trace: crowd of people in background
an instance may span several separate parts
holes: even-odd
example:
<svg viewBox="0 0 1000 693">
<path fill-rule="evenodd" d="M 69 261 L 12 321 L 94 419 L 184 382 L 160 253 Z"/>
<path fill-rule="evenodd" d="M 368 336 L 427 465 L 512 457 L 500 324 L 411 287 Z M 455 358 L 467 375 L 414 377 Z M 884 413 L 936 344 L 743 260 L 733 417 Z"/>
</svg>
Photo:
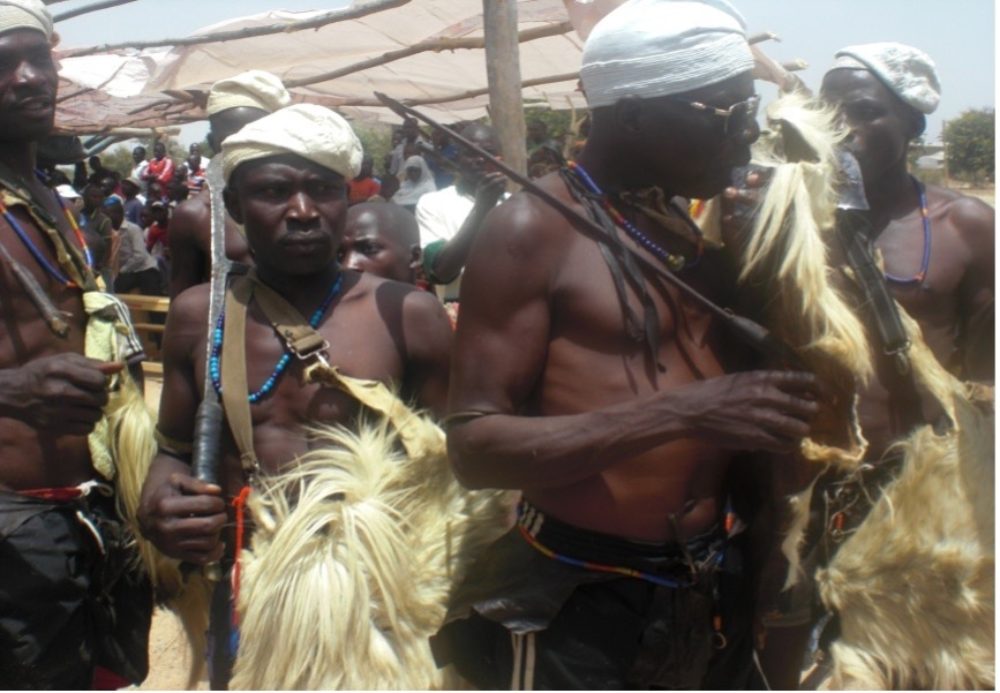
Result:
<svg viewBox="0 0 1000 693">
<path fill-rule="evenodd" d="M 170 235 L 171 220 L 178 205 L 201 192 L 206 186 L 206 168 L 209 161 L 200 142 L 191 143 L 183 160 L 170 156 L 164 141 L 155 141 L 150 150 L 142 144 L 133 147 L 131 169 L 126 173 L 107 167 L 97 154 L 74 164 L 71 179 L 63 167 L 42 163 L 48 180 L 72 210 L 94 254 L 96 266 L 107 287 L 117 292 L 159 296 L 168 296 L 171 270 Z M 438 294 L 448 302 L 457 302 L 457 272 L 433 270 L 445 243 L 455 237 L 475 206 L 477 220 L 496 204 L 503 189 L 502 177 L 491 176 L 492 188 L 488 195 L 477 194 L 477 185 L 487 182 L 488 171 L 467 158 L 461 157 L 455 144 L 439 131 L 425 137 L 413 119 L 393 128 L 390 151 L 383 156 L 381 170 L 376 173 L 374 156 L 365 154 L 359 175 L 349 182 L 349 202 L 352 206 L 367 202 L 392 204 L 416 219 L 419 236 L 418 249 L 429 249 L 428 260 L 421 262 L 420 251 L 412 262 L 416 282 L 423 286 L 439 285 Z M 544 120 L 529 121 L 527 144 L 533 177 L 540 177 L 562 162 L 563 144 L 549 136 Z M 454 129 L 469 135 L 493 154 L 499 151 L 489 126 L 472 122 L 454 124 Z M 399 234 L 400 223 L 392 223 L 386 233 Z M 470 247 L 471 236 L 460 243 Z M 384 218 L 400 219 L 395 213 Z M 473 233 L 479 223 L 469 225 Z"/>
</svg>

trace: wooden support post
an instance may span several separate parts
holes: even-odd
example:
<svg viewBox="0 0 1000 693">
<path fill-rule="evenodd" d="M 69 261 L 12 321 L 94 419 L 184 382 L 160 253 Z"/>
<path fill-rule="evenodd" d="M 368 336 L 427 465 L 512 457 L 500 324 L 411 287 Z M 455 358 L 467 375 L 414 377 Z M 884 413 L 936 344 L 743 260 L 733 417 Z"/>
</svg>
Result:
<svg viewBox="0 0 1000 693">
<path fill-rule="evenodd" d="M 483 0 L 483 18 L 485 42 L 485 54 L 490 97 L 490 110 L 493 126 L 496 131 L 504 160 L 510 167 L 523 174 L 527 172 L 526 133 L 522 101 L 519 56 L 517 0 Z"/>
</svg>

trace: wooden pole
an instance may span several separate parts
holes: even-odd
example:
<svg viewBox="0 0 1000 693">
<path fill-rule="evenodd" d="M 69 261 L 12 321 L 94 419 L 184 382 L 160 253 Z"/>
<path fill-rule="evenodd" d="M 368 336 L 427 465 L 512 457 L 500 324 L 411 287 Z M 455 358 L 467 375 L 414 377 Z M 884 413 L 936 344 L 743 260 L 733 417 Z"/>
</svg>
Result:
<svg viewBox="0 0 1000 693">
<path fill-rule="evenodd" d="M 452 51 L 462 49 L 477 49 L 485 47 L 485 39 L 477 37 L 446 38 L 428 40 L 345 66 L 336 70 L 301 78 L 285 80 L 284 85 L 289 89 L 333 80 L 375 67 L 384 65 L 423 52 L 432 52 Z M 572 24 L 568 21 L 525 30 L 518 35 L 517 41 L 526 42 L 538 39 L 567 33 L 573 29 Z"/>
<path fill-rule="evenodd" d="M 375 13 L 407 4 L 411 0 L 371 0 L 371 1 L 344 9 L 332 10 L 315 16 L 310 19 L 287 23 L 281 22 L 263 26 L 221 31 L 203 35 L 162 39 L 150 41 L 138 41 L 103 44 L 63 51 L 59 57 L 77 57 L 127 48 L 143 49 L 157 47 L 175 47 L 236 40 L 280 33 L 289 33 L 318 28 L 330 24 L 359 18 Z"/>
<path fill-rule="evenodd" d="M 519 56 L 517 0 L 483 0 L 483 18 L 485 42 L 485 54 L 490 97 L 490 110 L 493 126 L 496 131 L 504 160 L 512 168 L 523 175 L 527 172 L 526 133 L 522 101 Z"/>
</svg>

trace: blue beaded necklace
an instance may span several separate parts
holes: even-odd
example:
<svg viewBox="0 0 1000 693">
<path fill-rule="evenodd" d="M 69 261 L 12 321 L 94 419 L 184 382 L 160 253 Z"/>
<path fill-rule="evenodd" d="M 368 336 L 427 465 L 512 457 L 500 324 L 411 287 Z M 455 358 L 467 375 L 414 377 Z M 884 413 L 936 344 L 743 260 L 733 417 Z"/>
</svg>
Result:
<svg viewBox="0 0 1000 693">
<path fill-rule="evenodd" d="M 74 288 L 79 285 L 48 260 L 42 252 L 31 240 L 27 233 L 18 221 L 4 204 L 0 201 L 0 213 L 40 266 L 58 282 L 67 287 Z M 93 267 L 93 260 L 84 236 L 74 217 L 57 191 L 52 190 L 54 196 L 76 236 L 84 254 L 88 269 Z M 44 182 L 41 173 L 36 170 L 36 175 Z"/>
<path fill-rule="evenodd" d="M 689 262 L 681 255 L 670 252 L 655 242 L 640 230 L 614 207 L 610 203 L 606 195 L 581 165 L 575 162 L 567 162 L 568 167 L 579 178 L 592 194 L 600 196 L 602 200 L 602 205 L 616 223 L 625 230 L 628 235 L 645 248 L 673 271 L 678 271 L 695 266 L 699 263 L 704 250 L 704 244 L 701 232 L 696 226 L 692 226 L 697 235 L 697 249 L 695 258 Z"/>
<path fill-rule="evenodd" d="M 221 397 L 222 391 L 220 359 L 223 341 L 225 310 L 220 315 L 212 335 L 213 343 L 209 366 L 210 376 L 214 388 Z M 275 386 L 278 379 L 287 368 L 291 360 L 292 354 L 286 345 L 283 354 L 270 375 L 259 389 L 248 394 L 248 399 L 251 404 L 255 404 L 268 395 Z M 309 324 L 313 329 L 317 329 L 320 322 L 333 301 L 340 292 L 343 282 L 343 275 L 339 273 L 322 304 L 310 317 Z"/>
<path fill-rule="evenodd" d="M 910 176 L 918 194 L 921 215 L 923 227 L 923 256 L 920 269 L 914 276 L 909 278 L 896 276 L 885 271 L 885 277 L 892 282 L 902 284 L 915 284 L 923 282 L 926 278 L 931 252 L 931 230 L 925 189 L 915 177 Z"/>
</svg>

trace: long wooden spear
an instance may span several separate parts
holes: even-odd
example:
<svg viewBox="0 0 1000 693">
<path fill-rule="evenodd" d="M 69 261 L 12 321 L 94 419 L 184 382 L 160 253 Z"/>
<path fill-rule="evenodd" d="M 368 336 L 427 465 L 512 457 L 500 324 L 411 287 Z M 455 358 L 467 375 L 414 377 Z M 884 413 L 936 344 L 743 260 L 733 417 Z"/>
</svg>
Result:
<svg viewBox="0 0 1000 693">
<path fill-rule="evenodd" d="M 805 370 L 805 366 L 792 348 L 777 338 L 764 326 L 718 305 L 699 292 L 665 267 L 650 261 L 640 254 L 632 255 L 641 267 L 671 284 L 683 294 L 720 319 L 739 339 L 762 355 Z M 401 116 L 411 116 L 448 136 L 454 143 L 481 158 L 557 210 L 570 220 L 578 224 L 596 239 L 607 240 L 606 230 L 591 219 L 553 195 L 484 150 L 446 126 L 382 93 L 375 91 L 375 96 L 385 105 Z"/>
</svg>

